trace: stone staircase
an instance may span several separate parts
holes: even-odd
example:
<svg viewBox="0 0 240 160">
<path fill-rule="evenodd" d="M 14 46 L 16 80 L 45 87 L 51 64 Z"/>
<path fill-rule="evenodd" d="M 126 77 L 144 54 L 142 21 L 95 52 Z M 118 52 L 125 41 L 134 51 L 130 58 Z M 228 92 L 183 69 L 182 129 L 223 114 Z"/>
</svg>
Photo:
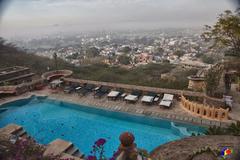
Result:
<svg viewBox="0 0 240 160">
<path fill-rule="evenodd" d="M 73 143 L 59 139 L 56 139 L 56 140 L 52 142 L 47 146 L 45 151 L 44 154 L 45 155 L 64 155 L 70 157 L 74 157 L 74 159 L 79 160 L 79 159 L 83 159 L 84 158 L 84 154 L 81 153 L 79 149 L 76 146 L 75 147 Z"/>
<path fill-rule="evenodd" d="M 30 137 L 25 130 L 21 127 L 22 128 L 18 128 L 20 129 L 14 131 L 12 134 L 20 138 L 22 138 L 26 139 L 30 138 Z"/>
<path fill-rule="evenodd" d="M 14 135 L 18 137 L 19 138 L 30 138 L 30 137 L 27 133 L 23 128 L 23 127 L 13 124 L 10 124 L 5 127 L 1 129 L 0 128 L 0 132 L 1 134 L 10 135 L 8 136 Z"/>
<path fill-rule="evenodd" d="M 56 156 L 60 155 L 62 157 L 60 158 L 68 159 L 79 160 L 83 160 L 84 158 L 84 154 L 80 152 L 80 151 L 73 143 L 59 139 L 55 139 L 57 140 L 53 141 L 46 146 L 46 151 L 45 149 L 44 155 L 51 155 Z M 19 138 L 30 138 L 30 137 L 24 129 L 23 127 L 15 124 L 10 124 L 3 128 L 0 128 L 0 136 L 3 135 L 10 137 L 13 135 L 18 137 Z"/>
</svg>

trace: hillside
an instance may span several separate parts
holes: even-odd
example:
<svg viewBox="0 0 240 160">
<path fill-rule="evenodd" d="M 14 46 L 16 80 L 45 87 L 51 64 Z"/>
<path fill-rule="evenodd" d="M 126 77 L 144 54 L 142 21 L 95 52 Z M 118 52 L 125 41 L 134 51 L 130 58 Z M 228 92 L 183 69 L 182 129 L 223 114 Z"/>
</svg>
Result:
<svg viewBox="0 0 240 160">
<path fill-rule="evenodd" d="M 54 66 L 54 61 L 48 58 L 42 57 L 32 54 L 28 54 L 25 52 L 19 49 L 12 44 L 7 43 L 2 39 L 0 37 L 0 68 L 12 66 L 18 65 L 16 66 L 25 66 L 31 68 L 32 71 L 36 73 L 40 74 L 48 70 L 47 69 L 48 67 L 53 70 Z M 70 68 L 70 70 L 73 66 L 61 60 L 59 60 L 59 69 L 66 68 Z"/>
<path fill-rule="evenodd" d="M 74 73 L 74 77 L 79 78 L 91 80 L 110 82 L 122 83 L 139 85 L 156 87 L 178 89 L 186 89 L 188 85 L 188 81 L 187 76 L 191 75 L 196 73 L 197 71 L 193 69 L 185 70 L 175 66 L 168 63 L 156 64 L 149 64 L 144 66 L 140 66 L 132 69 L 126 69 L 119 67 L 113 67 L 103 64 L 93 64 L 85 66 L 76 67 L 58 58 L 58 69 L 71 69 Z M 29 67 L 34 72 L 40 74 L 47 71 L 48 68 L 55 69 L 54 61 L 48 58 L 42 57 L 32 54 L 28 54 L 11 44 L 7 44 L 3 39 L 0 39 L 0 68 L 5 67 L 14 66 L 16 65 Z M 161 75 L 166 73 L 174 73 L 170 78 L 164 79 L 160 79 Z"/>
</svg>

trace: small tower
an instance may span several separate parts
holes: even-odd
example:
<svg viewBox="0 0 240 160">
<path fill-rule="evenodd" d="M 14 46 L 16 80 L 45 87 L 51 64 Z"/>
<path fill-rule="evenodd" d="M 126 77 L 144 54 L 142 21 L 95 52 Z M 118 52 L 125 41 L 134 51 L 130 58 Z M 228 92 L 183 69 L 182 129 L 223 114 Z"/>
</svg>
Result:
<svg viewBox="0 0 240 160">
<path fill-rule="evenodd" d="M 188 79 L 189 80 L 188 89 L 190 89 L 194 91 L 204 91 L 206 86 L 205 85 L 205 74 L 206 70 L 199 70 L 197 74 L 195 75 L 189 76 Z"/>
</svg>

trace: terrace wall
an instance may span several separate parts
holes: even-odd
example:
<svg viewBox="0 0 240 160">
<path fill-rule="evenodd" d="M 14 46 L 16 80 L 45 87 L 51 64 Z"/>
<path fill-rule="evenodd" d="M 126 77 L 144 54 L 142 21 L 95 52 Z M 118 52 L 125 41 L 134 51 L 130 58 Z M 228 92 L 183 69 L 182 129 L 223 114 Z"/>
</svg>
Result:
<svg viewBox="0 0 240 160">
<path fill-rule="evenodd" d="M 47 80 L 50 81 L 56 79 L 58 79 L 62 77 L 67 77 L 71 76 L 73 72 L 70 70 L 55 70 L 57 71 L 52 71 L 44 73 L 42 76 L 42 78 Z"/>
<path fill-rule="evenodd" d="M 227 109 L 222 109 L 221 107 L 217 107 L 201 104 L 193 102 L 192 102 L 188 100 L 182 95 L 181 98 L 181 103 L 184 108 L 193 114 L 196 115 L 200 116 L 200 117 L 212 119 L 221 121 L 224 120 L 228 120 L 228 116 L 229 110 Z"/>
</svg>

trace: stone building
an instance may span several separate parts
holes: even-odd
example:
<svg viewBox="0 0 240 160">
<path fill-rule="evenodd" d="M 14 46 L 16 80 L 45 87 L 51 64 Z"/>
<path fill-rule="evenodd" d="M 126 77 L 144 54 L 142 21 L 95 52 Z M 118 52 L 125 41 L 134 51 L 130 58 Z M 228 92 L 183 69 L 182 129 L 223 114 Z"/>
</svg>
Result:
<svg viewBox="0 0 240 160">
<path fill-rule="evenodd" d="M 0 86 L 9 85 L 16 85 L 21 84 L 27 82 L 31 82 L 35 74 L 31 72 L 29 68 L 18 66 L 13 66 L 15 67 L 11 67 L 0 69 Z"/>
<path fill-rule="evenodd" d="M 205 70 L 201 70 L 195 75 L 189 76 L 188 79 L 189 80 L 188 89 L 190 89 L 194 91 L 204 91 L 205 89 Z"/>
</svg>

